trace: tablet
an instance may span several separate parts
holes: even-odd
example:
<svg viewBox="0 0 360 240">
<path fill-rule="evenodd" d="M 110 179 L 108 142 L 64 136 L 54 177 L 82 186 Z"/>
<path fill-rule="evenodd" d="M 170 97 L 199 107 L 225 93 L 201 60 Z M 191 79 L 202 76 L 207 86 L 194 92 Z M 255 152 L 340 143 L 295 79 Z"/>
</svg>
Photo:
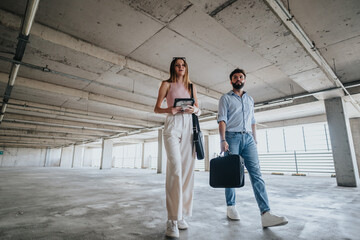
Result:
<svg viewBox="0 0 360 240">
<path fill-rule="evenodd" d="M 183 110 L 189 107 L 186 106 L 191 105 L 191 107 L 194 103 L 194 99 L 192 98 L 176 98 L 174 101 L 174 107 L 180 107 L 178 106 L 182 107 Z"/>
</svg>

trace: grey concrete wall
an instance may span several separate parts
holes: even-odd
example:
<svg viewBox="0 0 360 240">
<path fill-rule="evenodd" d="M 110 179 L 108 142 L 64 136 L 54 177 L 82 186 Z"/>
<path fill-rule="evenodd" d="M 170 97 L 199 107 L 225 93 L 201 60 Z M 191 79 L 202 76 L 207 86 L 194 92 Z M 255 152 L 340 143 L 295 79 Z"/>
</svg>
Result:
<svg viewBox="0 0 360 240">
<path fill-rule="evenodd" d="M 50 154 L 48 158 L 45 166 L 48 167 L 58 167 L 60 166 L 61 152 L 61 148 L 58 148 L 54 149 L 50 149 Z"/>
<path fill-rule="evenodd" d="M 83 167 L 100 167 L 101 155 L 101 148 L 85 148 L 84 155 Z"/>
<path fill-rule="evenodd" d="M 83 166 L 84 154 L 85 150 L 85 146 L 81 145 L 76 145 L 74 151 L 74 157 L 72 167 L 75 168 L 79 168 Z"/>
<path fill-rule="evenodd" d="M 148 144 L 143 144 L 143 159 L 144 157 L 142 168 L 151 168 L 151 154 L 146 154 L 147 149 L 149 148 Z"/>
<path fill-rule="evenodd" d="M 354 119 L 350 119 L 350 123 L 352 135 L 354 145 L 355 153 L 359 175 L 360 175 L 360 118 L 352 118 Z"/>
<path fill-rule="evenodd" d="M 74 147 L 75 146 L 70 146 L 62 149 L 61 156 L 60 167 L 67 168 L 71 168 L 72 164 L 73 155 Z"/>
<path fill-rule="evenodd" d="M 46 149 L 18 148 L 2 148 L 1 150 L 3 151 L 3 155 L 0 155 L 0 166 L 3 167 L 28 166 L 26 167 L 43 167 L 44 165 L 46 153 Z"/>
</svg>

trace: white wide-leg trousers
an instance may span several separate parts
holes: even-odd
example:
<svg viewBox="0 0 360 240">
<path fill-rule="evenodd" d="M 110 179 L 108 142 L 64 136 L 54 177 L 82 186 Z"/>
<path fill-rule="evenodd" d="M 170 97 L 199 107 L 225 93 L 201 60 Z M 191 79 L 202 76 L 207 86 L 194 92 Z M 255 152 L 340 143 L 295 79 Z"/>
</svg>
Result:
<svg viewBox="0 0 360 240">
<path fill-rule="evenodd" d="M 166 185 L 166 203 L 169 220 L 180 220 L 184 218 L 184 216 L 191 216 L 192 212 L 193 195 L 194 185 L 194 174 L 195 158 L 193 152 L 193 141 L 192 137 L 193 133 L 192 126 L 192 118 L 191 114 L 178 114 L 174 115 L 168 115 L 165 122 L 164 131 L 164 145 L 166 150 L 167 156 Z"/>
</svg>

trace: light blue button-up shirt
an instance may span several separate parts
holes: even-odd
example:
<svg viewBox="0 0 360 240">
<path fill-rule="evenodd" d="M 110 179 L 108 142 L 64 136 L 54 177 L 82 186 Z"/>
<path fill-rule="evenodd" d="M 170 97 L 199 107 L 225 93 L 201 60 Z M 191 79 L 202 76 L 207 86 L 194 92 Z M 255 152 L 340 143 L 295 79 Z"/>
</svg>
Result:
<svg viewBox="0 0 360 240">
<path fill-rule="evenodd" d="M 256 123 L 254 115 L 254 99 L 245 92 L 241 97 L 236 94 L 232 90 L 225 94 L 220 98 L 218 110 L 218 123 L 222 121 L 226 122 L 226 131 L 231 132 L 240 132 L 245 131 L 252 132 L 252 128 L 251 125 Z"/>
</svg>

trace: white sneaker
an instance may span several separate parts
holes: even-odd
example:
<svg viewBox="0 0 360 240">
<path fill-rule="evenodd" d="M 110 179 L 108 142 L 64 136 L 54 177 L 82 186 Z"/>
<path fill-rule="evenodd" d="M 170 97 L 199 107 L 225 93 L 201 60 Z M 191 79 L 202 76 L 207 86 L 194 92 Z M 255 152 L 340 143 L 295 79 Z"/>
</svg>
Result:
<svg viewBox="0 0 360 240">
<path fill-rule="evenodd" d="M 177 221 L 168 220 L 167 222 L 166 235 L 166 236 L 176 238 L 180 237 L 179 236 L 179 232 L 177 224 Z"/>
<path fill-rule="evenodd" d="M 261 216 L 261 219 L 263 228 L 269 227 L 276 226 L 286 225 L 288 223 L 288 219 L 286 217 L 278 216 L 274 214 L 269 211 L 265 213 Z"/>
<path fill-rule="evenodd" d="M 238 212 L 236 208 L 236 205 L 232 205 L 234 206 L 227 206 L 227 217 L 231 219 L 232 220 L 240 220 L 240 217 Z"/>
<path fill-rule="evenodd" d="M 183 230 L 189 229 L 187 228 L 189 227 L 186 221 L 184 220 L 186 219 L 182 219 L 182 220 L 177 221 L 178 225 L 178 229 Z"/>
</svg>

